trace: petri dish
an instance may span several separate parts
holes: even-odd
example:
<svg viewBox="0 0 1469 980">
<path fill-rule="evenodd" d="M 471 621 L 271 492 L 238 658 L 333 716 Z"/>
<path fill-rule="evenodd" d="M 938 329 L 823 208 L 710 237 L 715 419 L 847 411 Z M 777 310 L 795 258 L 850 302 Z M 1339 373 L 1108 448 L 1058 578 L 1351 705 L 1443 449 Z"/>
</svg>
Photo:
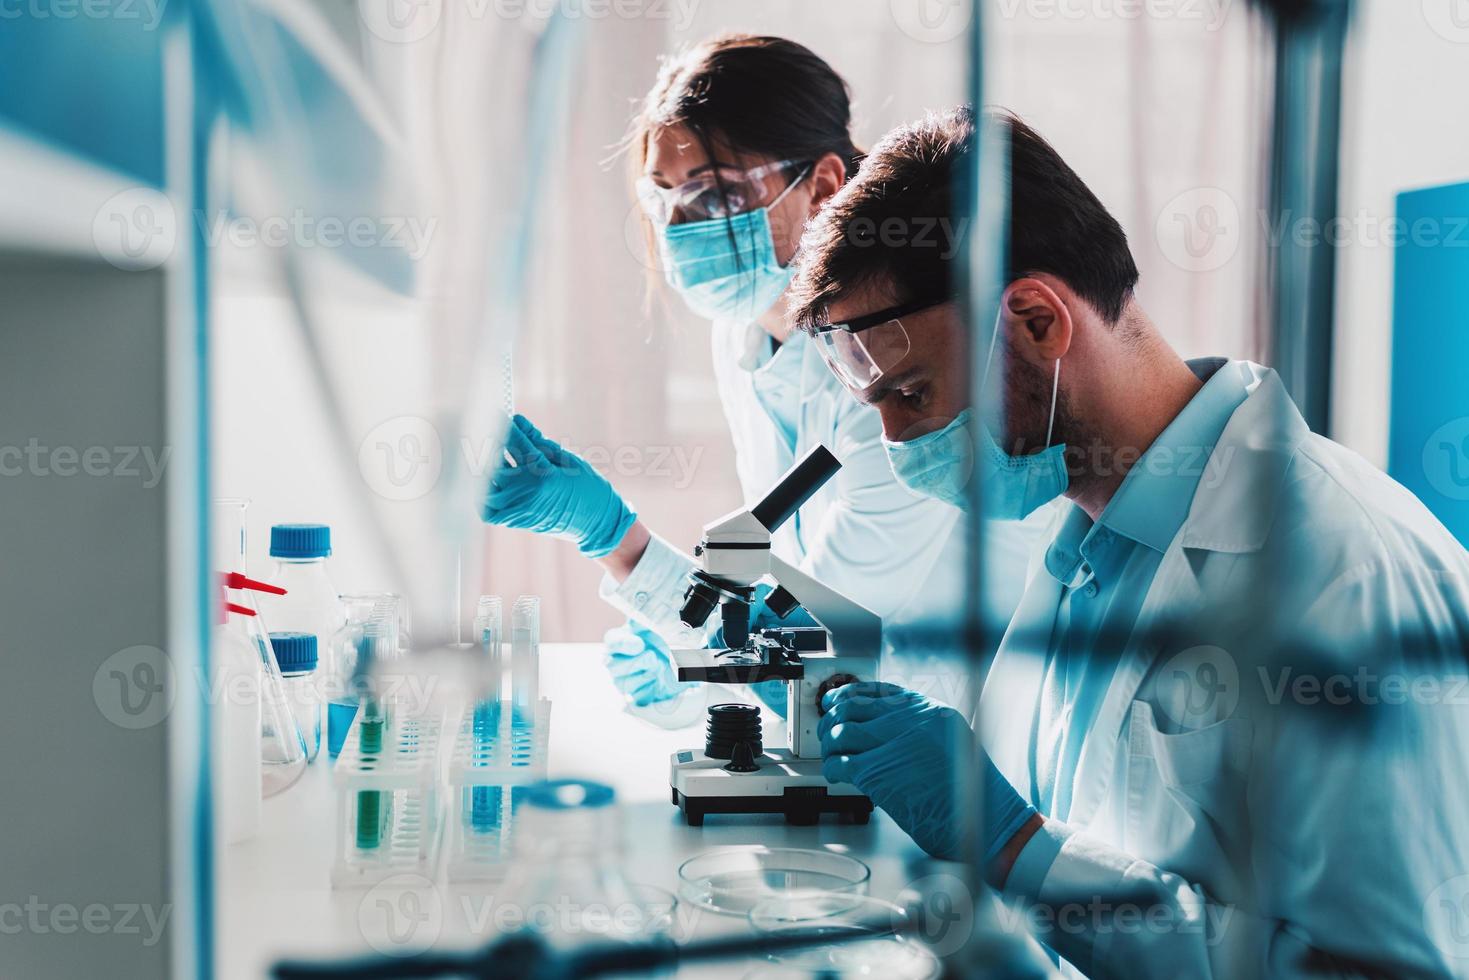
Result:
<svg viewBox="0 0 1469 980">
<path fill-rule="evenodd" d="M 942 970 L 939 960 L 926 946 L 912 937 L 908 913 L 893 903 L 853 893 L 794 893 L 766 900 L 750 910 L 749 917 L 752 926 L 759 934 L 780 935 L 796 931 L 831 936 L 833 943 L 771 954 L 769 962 L 746 975 L 763 979 L 806 976 L 828 978 L 882 977 L 886 980 L 937 980 Z"/>
<path fill-rule="evenodd" d="M 660 887 L 630 881 L 628 891 L 633 907 L 629 909 L 618 910 L 621 917 L 619 924 L 620 938 L 650 939 L 671 934 L 677 919 L 678 898 L 671 892 Z"/>
<path fill-rule="evenodd" d="M 717 848 L 685 861 L 679 868 L 681 896 L 699 908 L 727 914 L 746 915 L 757 906 L 771 899 L 794 894 L 863 894 L 871 874 L 868 866 L 857 859 L 832 851 L 818 849 L 774 848 L 761 845 L 748 845 Z"/>
</svg>

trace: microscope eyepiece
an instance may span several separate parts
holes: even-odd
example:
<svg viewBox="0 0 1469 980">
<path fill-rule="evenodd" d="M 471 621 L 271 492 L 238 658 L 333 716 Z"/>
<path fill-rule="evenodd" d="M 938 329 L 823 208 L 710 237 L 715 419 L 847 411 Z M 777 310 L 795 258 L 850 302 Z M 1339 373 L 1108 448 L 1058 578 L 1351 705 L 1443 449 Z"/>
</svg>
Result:
<svg viewBox="0 0 1469 980">
<path fill-rule="evenodd" d="M 749 512 L 767 530 L 773 532 L 782 525 L 841 468 L 841 463 L 824 445 L 818 444 L 784 474 L 776 485 Z"/>
</svg>

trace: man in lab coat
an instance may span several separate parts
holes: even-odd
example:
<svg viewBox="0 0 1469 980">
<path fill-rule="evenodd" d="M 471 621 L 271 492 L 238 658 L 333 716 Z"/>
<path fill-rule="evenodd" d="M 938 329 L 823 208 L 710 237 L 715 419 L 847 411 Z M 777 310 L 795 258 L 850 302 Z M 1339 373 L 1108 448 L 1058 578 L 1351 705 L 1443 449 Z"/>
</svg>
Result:
<svg viewBox="0 0 1469 980">
<path fill-rule="evenodd" d="M 920 230 L 955 222 L 952 182 L 972 166 L 973 114 L 961 109 L 890 133 L 807 231 L 793 309 L 850 390 L 879 409 L 895 474 L 912 488 L 956 501 L 976 471 L 989 516 L 1020 518 L 1054 497 L 1066 498 L 1049 539 L 1033 558 L 1026 591 L 986 681 L 980 711 L 982 752 L 955 711 L 911 692 L 881 685 L 829 693 L 821 730 L 828 778 L 854 781 L 933 854 L 960 856 L 965 809 L 950 791 L 956 771 L 982 773 L 985 871 L 1042 942 L 1087 976 L 1469 976 L 1469 556 L 1412 494 L 1352 452 L 1309 431 L 1274 371 L 1241 360 L 1181 360 L 1150 321 L 1132 291 L 1138 276 L 1121 227 L 1052 148 L 1016 118 L 989 119 L 1008 138 L 1012 211 L 1001 309 L 966 317 L 955 303 L 955 255 L 922 242 Z M 970 412 L 968 345 L 983 344 L 991 357 Z"/>
</svg>

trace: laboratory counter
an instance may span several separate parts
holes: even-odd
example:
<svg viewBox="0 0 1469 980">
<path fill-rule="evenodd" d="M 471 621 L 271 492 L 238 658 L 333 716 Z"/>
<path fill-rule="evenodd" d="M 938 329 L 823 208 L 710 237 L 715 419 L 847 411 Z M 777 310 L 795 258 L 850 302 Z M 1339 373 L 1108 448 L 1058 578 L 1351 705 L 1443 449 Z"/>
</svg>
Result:
<svg viewBox="0 0 1469 980">
<path fill-rule="evenodd" d="M 467 949 L 482 945 L 494 935 L 496 882 L 447 884 L 443 876 L 402 876 L 367 888 L 333 889 L 330 878 L 336 835 L 331 763 L 324 748 L 300 782 L 279 796 L 265 801 L 260 835 L 219 849 L 216 928 L 219 974 L 225 980 L 262 977 L 279 956 L 303 958 L 406 952 L 429 945 Z M 678 868 L 684 861 L 715 846 L 754 844 L 835 850 L 865 862 L 872 870 L 867 894 L 890 901 L 922 880 L 949 874 L 943 865 L 928 861 L 881 810 L 865 825 L 840 823 L 828 815 L 818 826 L 790 826 L 778 815 L 709 816 L 702 827 L 689 827 L 670 799 L 669 760 L 673 752 L 702 744 L 703 725 L 668 731 L 628 714 L 604 667 L 602 644 L 543 644 L 541 655 L 541 695 L 553 702 L 548 763 L 549 778 L 584 778 L 612 785 L 619 798 L 625 855 L 623 870 L 630 881 L 679 892 Z M 752 931 L 746 917 L 708 912 L 681 900 L 672 930 L 679 939 Z M 757 959 L 718 967 L 684 967 L 679 977 L 742 977 L 760 964 Z M 946 909 L 955 942 L 972 918 L 972 909 Z M 962 892 L 956 878 L 944 891 Z"/>
</svg>

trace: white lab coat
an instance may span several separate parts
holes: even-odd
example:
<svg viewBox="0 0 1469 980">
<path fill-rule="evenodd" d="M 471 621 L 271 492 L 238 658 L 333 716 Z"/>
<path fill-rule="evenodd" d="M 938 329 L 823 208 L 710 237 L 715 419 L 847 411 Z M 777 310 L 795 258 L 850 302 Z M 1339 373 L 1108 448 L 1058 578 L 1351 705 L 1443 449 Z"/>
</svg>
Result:
<svg viewBox="0 0 1469 980">
<path fill-rule="evenodd" d="M 1274 372 L 1237 360 L 1220 369 L 1244 371 L 1251 393 L 1232 416 L 1200 480 L 1188 517 L 1167 550 L 1074 770 L 1057 775 L 1072 782 L 1073 804 L 1024 850 L 1005 890 L 1029 908 L 1040 938 L 1087 975 L 1098 977 L 1420 976 L 1469 975 L 1469 691 L 1461 686 L 1469 656 L 1469 556 L 1416 498 L 1356 454 L 1309 431 Z M 1061 585 L 1043 571 L 1033 575 L 985 684 L 979 724 L 993 761 L 1022 794 L 1027 796 L 1043 657 Z M 1391 679 L 1443 681 L 1443 692 L 1390 703 Z M 1312 696 L 1302 674 L 1328 682 L 1331 699 Z M 1055 862 L 1028 881 L 1034 856 L 1050 850 Z M 1034 912 L 1057 909 L 1055 922 Z"/>
</svg>

